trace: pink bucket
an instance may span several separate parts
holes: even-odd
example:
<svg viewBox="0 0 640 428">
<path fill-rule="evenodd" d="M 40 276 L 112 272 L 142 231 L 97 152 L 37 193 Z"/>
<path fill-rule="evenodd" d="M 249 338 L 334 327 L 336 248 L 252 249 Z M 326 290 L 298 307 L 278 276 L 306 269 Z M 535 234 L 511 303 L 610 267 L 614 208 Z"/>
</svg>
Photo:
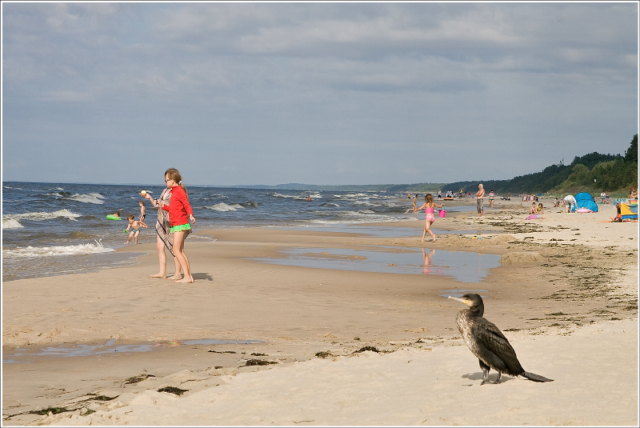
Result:
<svg viewBox="0 0 640 428">
<path fill-rule="evenodd" d="M 446 213 L 446 211 L 444 210 L 439 210 L 439 217 L 444 218 Z"/>
</svg>

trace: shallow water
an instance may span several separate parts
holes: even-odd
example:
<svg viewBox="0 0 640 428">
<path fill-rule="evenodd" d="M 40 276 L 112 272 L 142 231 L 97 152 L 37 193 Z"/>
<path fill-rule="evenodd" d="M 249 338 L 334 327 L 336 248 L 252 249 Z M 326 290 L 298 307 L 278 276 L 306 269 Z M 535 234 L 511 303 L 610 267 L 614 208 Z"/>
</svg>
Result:
<svg viewBox="0 0 640 428">
<path fill-rule="evenodd" d="M 369 272 L 429 275 L 442 275 L 452 277 L 458 281 L 468 283 L 477 283 L 486 277 L 490 269 L 500 266 L 500 255 L 467 252 L 425 249 L 425 251 L 413 249 L 406 249 L 400 252 L 392 251 L 386 247 L 374 247 L 370 249 L 308 248 L 297 248 L 285 252 L 285 258 L 259 258 L 253 259 L 263 263 L 325 269 L 349 270 Z"/>
<path fill-rule="evenodd" d="M 8 363 L 12 363 L 29 362 L 13 359 L 17 357 L 85 357 L 104 354 L 126 353 L 139 352 L 148 352 L 166 347 L 186 345 L 219 345 L 242 344 L 250 344 L 261 343 L 264 341 L 256 340 L 236 340 L 204 339 L 138 344 L 116 345 L 116 339 L 111 339 L 102 345 L 84 345 L 70 346 L 48 347 L 31 350 L 19 348 L 9 352 L 3 352 L 3 356 L 9 359 L 3 359 L 3 364 Z"/>
</svg>

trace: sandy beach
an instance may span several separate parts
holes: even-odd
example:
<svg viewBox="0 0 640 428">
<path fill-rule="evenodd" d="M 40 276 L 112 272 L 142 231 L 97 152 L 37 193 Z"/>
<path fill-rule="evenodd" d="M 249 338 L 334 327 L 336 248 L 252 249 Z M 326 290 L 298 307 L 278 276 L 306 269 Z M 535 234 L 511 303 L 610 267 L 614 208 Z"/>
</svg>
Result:
<svg viewBox="0 0 640 428">
<path fill-rule="evenodd" d="M 525 221 L 530 204 L 501 200 L 481 218 L 471 210 L 436 219 L 438 242 L 421 242 L 424 213 L 415 221 L 351 226 L 348 233 L 298 229 L 216 229 L 197 231 L 186 244 L 196 283 L 187 285 L 148 277 L 158 269 L 154 241 L 119 250 L 146 253 L 137 264 L 90 273 L 3 282 L 3 425 L 635 425 L 638 425 L 638 223 L 607 223 L 616 208 L 601 205 L 599 214 L 567 214 L 551 207 L 540 220 Z M 503 384 L 480 385 L 483 376 L 476 359 L 462 342 L 454 320 L 463 305 L 445 298 L 454 290 L 480 290 L 485 299 L 485 317 L 496 324 L 510 340 L 524 368 L 555 380 L 546 384 L 503 375 Z M 478 282 L 462 282 L 449 275 L 393 273 L 340 269 L 345 263 L 367 263 L 366 251 L 397 254 L 423 249 L 443 254 L 466 252 L 494 255 L 501 261 Z M 268 263 L 286 258 L 292 248 L 311 258 L 333 261 L 336 267 L 329 269 Z M 385 234 L 368 235 L 362 229 L 385 228 Z M 62 350 L 77 350 L 77 356 L 54 356 Z M 211 338 L 227 342 L 209 345 Z"/>
</svg>

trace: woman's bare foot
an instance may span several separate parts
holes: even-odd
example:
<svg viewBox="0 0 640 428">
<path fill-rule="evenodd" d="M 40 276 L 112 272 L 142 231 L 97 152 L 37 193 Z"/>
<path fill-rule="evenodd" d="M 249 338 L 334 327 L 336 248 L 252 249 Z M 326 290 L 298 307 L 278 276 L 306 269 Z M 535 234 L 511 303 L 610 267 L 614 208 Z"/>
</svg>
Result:
<svg viewBox="0 0 640 428">
<path fill-rule="evenodd" d="M 194 283 L 194 281 L 193 277 L 186 277 L 180 280 L 176 280 L 175 282 L 178 283 Z"/>
<path fill-rule="evenodd" d="M 150 275 L 151 278 L 165 278 L 166 276 L 166 274 L 164 273 L 156 273 L 158 274 Z"/>
</svg>

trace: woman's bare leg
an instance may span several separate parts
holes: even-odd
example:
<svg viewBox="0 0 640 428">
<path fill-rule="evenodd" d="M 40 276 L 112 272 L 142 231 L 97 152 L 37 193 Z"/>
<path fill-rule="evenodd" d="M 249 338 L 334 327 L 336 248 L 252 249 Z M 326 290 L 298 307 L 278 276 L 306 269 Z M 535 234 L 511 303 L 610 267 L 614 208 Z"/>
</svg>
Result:
<svg viewBox="0 0 640 428">
<path fill-rule="evenodd" d="M 163 241 L 157 235 L 157 248 L 159 261 L 160 271 L 156 274 L 150 276 L 153 278 L 166 278 L 166 261 L 165 246 Z"/>
<path fill-rule="evenodd" d="M 176 280 L 176 282 L 181 283 L 193 283 L 194 281 L 191 272 L 190 265 L 188 259 L 184 250 L 184 246 L 185 232 L 174 232 L 174 244 L 173 248 L 177 259 L 184 273 L 184 277 L 180 280 Z"/>
<path fill-rule="evenodd" d="M 174 275 L 173 275 L 167 279 L 170 279 L 177 280 L 182 279 L 182 271 L 181 266 L 177 258 L 178 257 L 172 257 L 172 258 L 174 262 L 175 271 Z"/>
</svg>

